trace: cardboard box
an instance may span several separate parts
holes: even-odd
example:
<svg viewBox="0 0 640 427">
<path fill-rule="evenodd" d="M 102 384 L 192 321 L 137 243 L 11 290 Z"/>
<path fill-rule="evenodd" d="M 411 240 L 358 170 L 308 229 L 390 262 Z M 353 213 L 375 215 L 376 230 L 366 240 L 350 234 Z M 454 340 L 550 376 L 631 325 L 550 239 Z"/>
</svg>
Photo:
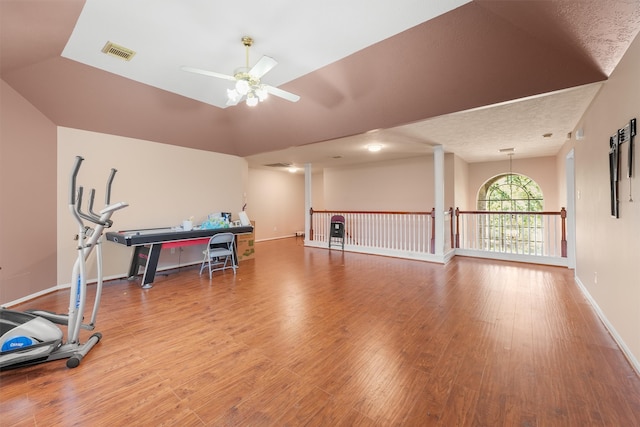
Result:
<svg viewBox="0 0 640 427">
<path fill-rule="evenodd" d="M 250 233 L 237 234 L 236 238 L 237 250 L 238 261 L 243 261 L 249 259 L 255 258 L 255 222 L 251 221 L 252 226 L 254 227 L 254 231 Z"/>
</svg>

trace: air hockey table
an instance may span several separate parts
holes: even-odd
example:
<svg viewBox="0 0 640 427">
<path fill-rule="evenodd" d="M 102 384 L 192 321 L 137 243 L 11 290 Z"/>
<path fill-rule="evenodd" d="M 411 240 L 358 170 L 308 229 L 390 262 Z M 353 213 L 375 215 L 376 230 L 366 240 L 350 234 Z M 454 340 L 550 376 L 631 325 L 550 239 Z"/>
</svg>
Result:
<svg viewBox="0 0 640 427">
<path fill-rule="evenodd" d="M 252 233 L 253 226 L 234 226 L 229 228 L 201 229 L 195 228 L 189 231 L 185 231 L 180 228 L 157 228 L 119 231 L 106 233 L 106 240 L 135 248 L 133 254 L 128 277 L 133 279 L 138 273 L 141 266 L 144 270 L 141 287 L 147 289 L 152 287 L 155 276 L 161 249 L 207 244 L 211 236 L 219 233 L 230 232 L 236 234 Z M 235 242 L 233 251 L 237 250 Z M 238 260 L 237 253 L 235 257 L 237 264 Z"/>
</svg>

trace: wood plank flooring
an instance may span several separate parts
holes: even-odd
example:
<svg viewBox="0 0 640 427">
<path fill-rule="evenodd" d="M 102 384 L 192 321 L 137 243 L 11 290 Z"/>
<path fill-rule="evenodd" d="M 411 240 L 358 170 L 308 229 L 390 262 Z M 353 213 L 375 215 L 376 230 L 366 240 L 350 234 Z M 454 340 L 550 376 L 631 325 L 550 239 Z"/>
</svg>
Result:
<svg viewBox="0 0 640 427">
<path fill-rule="evenodd" d="M 67 369 L 63 360 L 0 373 L 0 424 L 4 426 L 386 426 L 640 426 L 640 380 L 573 281 L 573 272 L 564 268 L 540 266 L 457 257 L 445 266 L 429 263 L 303 247 L 300 238 L 257 243 L 257 258 L 242 262 L 236 276 L 230 271 L 198 276 L 199 267 L 190 267 L 157 279 L 152 289 L 142 290 L 137 282 L 111 281 L 105 287 L 97 328 L 105 336 L 77 369 Z M 17 308 L 41 308 L 64 312 L 68 309 L 66 290 L 36 299 Z"/>
</svg>

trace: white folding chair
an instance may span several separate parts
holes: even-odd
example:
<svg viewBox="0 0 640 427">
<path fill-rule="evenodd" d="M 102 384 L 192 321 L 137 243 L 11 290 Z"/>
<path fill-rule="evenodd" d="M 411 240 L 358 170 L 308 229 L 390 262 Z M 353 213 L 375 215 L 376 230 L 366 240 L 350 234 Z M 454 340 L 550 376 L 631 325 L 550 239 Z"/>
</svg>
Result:
<svg viewBox="0 0 640 427">
<path fill-rule="evenodd" d="M 234 247 L 234 234 L 229 232 L 215 234 L 211 237 L 207 245 L 207 248 L 203 251 L 204 257 L 200 271 L 201 275 L 206 265 L 208 265 L 210 280 L 212 277 L 212 272 L 224 270 L 229 268 L 233 268 L 234 276 L 236 273 L 236 265 Z"/>
</svg>

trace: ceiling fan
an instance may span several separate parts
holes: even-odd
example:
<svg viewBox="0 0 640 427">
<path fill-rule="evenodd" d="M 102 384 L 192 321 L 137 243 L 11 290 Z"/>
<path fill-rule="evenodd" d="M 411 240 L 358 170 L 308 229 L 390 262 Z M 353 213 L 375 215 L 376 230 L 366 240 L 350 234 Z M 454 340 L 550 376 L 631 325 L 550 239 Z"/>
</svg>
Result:
<svg viewBox="0 0 640 427">
<path fill-rule="evenodd" d="M 184 66 L 181 69 L 185 71 L 228 80 L 235 82 L 235 87 L 227 90 L 228 99 L 226 105 L 231 106 L 238 104 L 243 97 L 246 97 L 246 104 L 249 106 L 254 106 L 263 101 L 271 94 L 292 102 L 297 102 L 301 97 L 294 94 L 266 84 L 262 83 L 260 79 L 278 63 L 272 57 L 264 56 L 251 68 L 249 68 L 249 49 L 253 43 L 253 38 L 246 36 L 241 39 L 246 49 L 246 66 L 236 69 L 233 75 L 228 75 L 206 70 Z"/>
</svg>

